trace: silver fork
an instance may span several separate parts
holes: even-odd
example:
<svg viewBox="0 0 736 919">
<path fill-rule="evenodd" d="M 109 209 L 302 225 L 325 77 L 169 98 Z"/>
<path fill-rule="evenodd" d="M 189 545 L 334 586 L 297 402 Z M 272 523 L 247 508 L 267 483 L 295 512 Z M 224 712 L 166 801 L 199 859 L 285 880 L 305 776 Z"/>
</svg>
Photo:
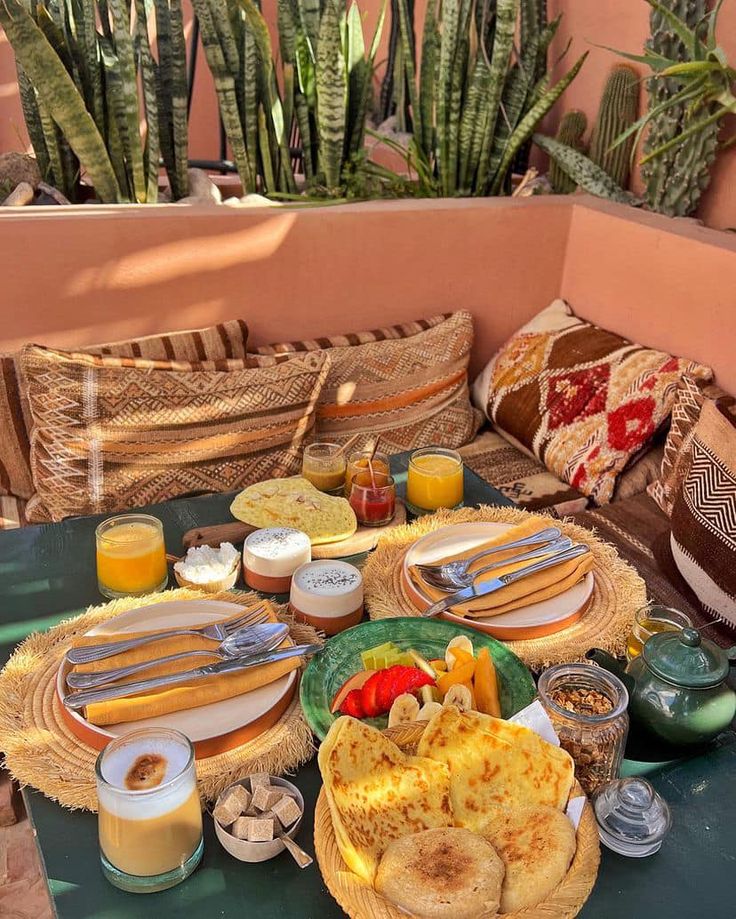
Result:
<svg viewBox="0 0 736 919">
<path fill-rule="evenodd" d="M 535 545 L 542 545 L 551 543 L 563 536 L 559 528 L 550 527 L 530 536 L 494 547 L 480 551 L 467 559 L 449 562 L 442 565 L 417 564 L 416 568 L 420 570 L 424 577 L 437 573 L 444 579 L 450 573 L 456 577 L 464 577 L 473 563 L 481 558 L 501 551 Z"/>
<path fill-rule="evenodd" d="M 234 632 L 244 626 L 263 622 L 267 617 L 264 605 L 249 610 L 241 616 L 226 623 L 215 623 L 195 629 L 172 629 L 135 638 L 71 649 L 66 654 L 66 660 L 73 664 L 82 664 L 104 659 L 145 644 L 165 638 L 183 635 L 193 635 L 221 642 Z"/>
<path fill-rule="evenodd" d="M 472 572 L 468 571 L 463 575 L 456 575 L 451 571 L 446 571 L 444 577 L 436 572 L 424 573 L 424 580 L 429 584 L 437 589 L 450 592 L 471 586 L 480 576 L 495 569 L 526 560 L 538 558 L 571 548 L 574 542 L 568 537 L 562 537 L 554 542 L 544 544 L 528 551 L 490 564 Z"/>
<path fill-rule="evenodd" d="M 268 651 L 278 647 L 288 636 L 289 630 L 287 625 L 282 623 L 263 623 L 252 626 L 247 626 L 230 635 L 218 646 L 212 649 L 186 651 L 151 660 L 94 673 L 80 673 L 70 672 L 67 676 L 67 684 L 74 689 L 88 689 L 117 681 L 155 666 L 198 656 L 216 657 L 222 660 Z"/>
</svg>

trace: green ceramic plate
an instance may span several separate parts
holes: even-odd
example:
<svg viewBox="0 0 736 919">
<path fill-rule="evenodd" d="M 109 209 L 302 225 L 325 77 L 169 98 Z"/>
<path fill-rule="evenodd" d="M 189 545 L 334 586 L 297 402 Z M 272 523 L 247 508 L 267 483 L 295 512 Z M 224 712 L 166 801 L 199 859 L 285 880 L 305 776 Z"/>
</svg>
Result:
<svg viewBox="0 0 736 919">
<path fill-rule="evenodd" d="M 314 733 L 323 740 L 336 716 L 330 712 L 331 703 L 337 692 L 350 676 L 362 669 L 361 652 L 390 641 L 403 650 L 413 649 L 428 659 L 443 658 L 447 644 L 455 636 L 465 634 L 471 639 L 477 652 L 481 647 L 488 647 L 498 674 L 500 700 L 503 717 L 509 717 L 529 704 L 535 697 L 536 691 L 530 672 L 518 657 L 502 643 L 476 630 L 437 619 L 396 618 L 362 623 L 337 635 L 328 641 L 324 649 L 311 660 L 302 678 L 300 692 L 301 704 L 307 720 Z M 381 729 L 386 727 L 387 717 L 365 720 Z"/>
</svg>

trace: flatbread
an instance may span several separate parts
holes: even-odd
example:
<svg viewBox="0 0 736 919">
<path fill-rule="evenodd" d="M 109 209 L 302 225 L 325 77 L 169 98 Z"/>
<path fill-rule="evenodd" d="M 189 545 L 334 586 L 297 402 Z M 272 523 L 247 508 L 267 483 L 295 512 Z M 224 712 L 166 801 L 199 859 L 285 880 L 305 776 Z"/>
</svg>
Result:
<svg viewBox="0 0 736 919">
<path fill-rule="evenodd" d="M 534 731 L 517 724 L 476 712 L 461 712 L 454 706 L 445 706 L 428 724 L 418 746 L 418 754 L 446 764 L 450 771 L 452 807 L 456 825 L 477 831 L 482 824 L 485 812 L 493 805 L 512 807 L 534 804 L 551 806 L 563 811 L 567 803 L 574 779 L 574 763 L 568 753 L 540 738 Z"/>
<path fill-rule="evenodd" d="M 511 809 L 494 806 L 487 812 L 485 821 L 478 832 L 490 842 L 503 861 L 505 873 L 501 894 L 500 912 L 507 913 L 533 906 L 547 898 L 566 875 L 576 850 L 576 834 L 571 822 L 565 814 L 553 807 L 539 806 L 520 807 Z"/>
<path fill-rule="evenodd" d="M 338 847 L 344 861 L 353 872 L 372 885 L 382 855 L 393 841 L 422 830 L 450 826 L 452 822 L 450 803 L 450 778 L 447 766 L 432 760 L 406 755 L 378 730 L 350 717 L 341 717 L 334 722 L 319 750 L 318 759 Z"/>
<path fill-rule="evenodd" d="M 504 869 L 503 863 L 492 845 L 480 836 L 462 828 L 429 829 L 395 841 L 388 847 L 379 865 L 375 884 L 377 892 L 406 912 L 424 919 L 473 919 L 495 916 L 499 909 Z"/>
<path fill-rule="evenodd" d="M 357 519 L 348 501 L 343 498 L 327 495 L 317 489 L 305 478 L 298 476 L 287 478 L 267 480 L 248 487 L 233 499 L 230 510 L 235 518 L 258 528 L 277 527 L 290 527 L 306 533 L 313 545 L 342 541 L 353 535 L 357 528 Z"/>
</svg>

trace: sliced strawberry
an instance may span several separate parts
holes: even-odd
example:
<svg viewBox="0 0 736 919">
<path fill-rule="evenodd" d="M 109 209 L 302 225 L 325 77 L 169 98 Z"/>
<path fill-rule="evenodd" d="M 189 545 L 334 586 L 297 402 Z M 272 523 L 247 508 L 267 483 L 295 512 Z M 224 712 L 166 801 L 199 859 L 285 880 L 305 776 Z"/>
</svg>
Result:
<svg viewBox="0 0 736 919">
<path fill-rule="evenodd" d="M 398 694 L 411 693 L 426 685 L 436 685 L 436 681 L 428 674 L 420 669 L 407 667 L 399 677 L 395 684 L 397 684 Z"/>
<path fill-rule="evenodd" d="M 379 682 L 377 693 L 377 703 L 381 713 L 384 713 L 389 711 L 396 696 L 393 685 L 400 671 L 406 669 L 401 665 L 394 665 L 382 671 L 381 670 L 382 678 Z"/>
<path fill-rule="evenodd" d="M 371 676 L 360 690 L 362 699 L 362 705 L 365 717 L 375 717 L 381 713 L 381 709 L 378 703 L 378 690 L 381 682 L 384 678 L 385 670 L 380 670 Z"/>
<path fill-rule="evenodd" d="M 359 688 L 349 692 L 343 701 L 340 711 L 342 715 L 348 715 L 358 719 L 365 717 L 365 713 L 362 702 L 362 692 Z"/>
</svg>

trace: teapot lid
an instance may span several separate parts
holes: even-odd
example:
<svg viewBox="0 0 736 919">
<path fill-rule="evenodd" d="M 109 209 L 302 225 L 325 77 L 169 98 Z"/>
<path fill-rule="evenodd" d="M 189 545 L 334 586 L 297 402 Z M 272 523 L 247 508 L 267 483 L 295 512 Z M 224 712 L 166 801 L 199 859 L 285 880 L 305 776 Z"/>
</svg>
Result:
<svg viewBox="0 0 736 919">
<path fill-rule="evenodd" d="M 685 628 L 681 630 L 658 633 L 649 638 L 643 647 L 643 657 L 650 670 L 663 679 L 678 686 L 701 689 L 713 687 L 723 682 L 729 672 L 729 663 L 727 655 L 717 645 L 701 636 L 700 632 L 693 628 Z"/>
</svg>

